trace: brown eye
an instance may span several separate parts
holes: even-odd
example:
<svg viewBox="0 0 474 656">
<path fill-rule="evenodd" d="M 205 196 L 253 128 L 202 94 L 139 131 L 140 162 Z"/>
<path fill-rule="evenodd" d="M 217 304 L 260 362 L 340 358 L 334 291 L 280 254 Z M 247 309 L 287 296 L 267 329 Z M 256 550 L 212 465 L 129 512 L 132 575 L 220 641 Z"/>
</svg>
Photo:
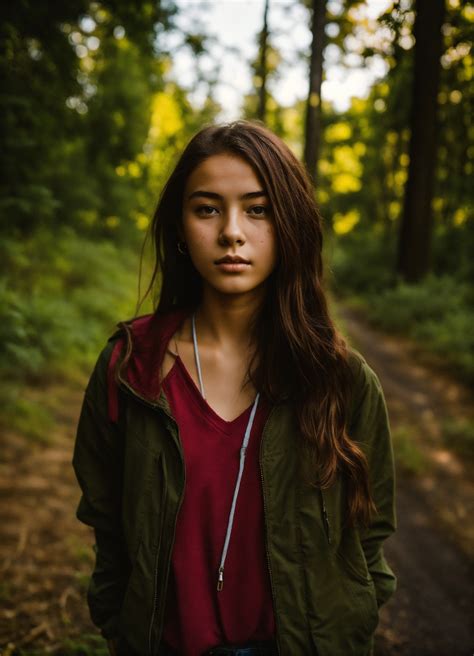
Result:
<svg viewBox="0 0 474 656">
<path fill-rule="evenodd" d="M 268 207 L 264 205 L 255 205 L 257 206 L 253 206 L 248 210 L 251 212 L 256 216 L 266 216 L 269 212 L 269 207 Z"/>
<path fill-rule="evenodd" d="M 206 205 L 202 205 L 198 207 L 195 210 L 197 214 L 208 216 L 212 216 L 212 213 L 215 209 L 217 212 L 217 209 L 211 206 Z"/>
</svg>

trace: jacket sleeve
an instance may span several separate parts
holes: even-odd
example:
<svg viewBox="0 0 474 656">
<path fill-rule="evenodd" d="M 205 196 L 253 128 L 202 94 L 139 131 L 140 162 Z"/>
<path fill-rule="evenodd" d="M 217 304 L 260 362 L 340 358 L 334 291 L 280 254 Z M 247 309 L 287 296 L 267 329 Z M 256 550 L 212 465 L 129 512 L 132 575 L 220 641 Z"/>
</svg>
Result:
<svg viewBox="0 0 474 656">
<path fill-rule="evenodd" d="M 130 571 L 130 565 L 121 526 L 121 488 L 123 443 L 118 425 L 109 421 L 107 407 L 107 368 L 114 342 L 109 342 L 100 355 L 86 388 L 77 430 L 72 463 L 82 494 L 76 512 L 77 519 L 94 529 L 95 541 L 93 548 L 95 555 L 95 564 L 87 591 L 87 598 L 91 619 L 100 630 L 103 637 L 109 640 L 118 634 L 118 618 Z"/>
<path fill-rule="evenodd" d="M 370 489 L 378 511 L 368 527 L 359 529 L 360 537 L 369 570 L 375 585 L 378 607 L 384 604 L 396 590 L 397 578 L 385 559 L 383 551 L 383 542 L 396 530 L 395 485 L 395 472 L 394 457 L 388 413 L 383 391 L 378 377 L 362 356 L 360 356 L 356 400 L 349 433 L 363 448 L 368 460 Z"/>
</svg>

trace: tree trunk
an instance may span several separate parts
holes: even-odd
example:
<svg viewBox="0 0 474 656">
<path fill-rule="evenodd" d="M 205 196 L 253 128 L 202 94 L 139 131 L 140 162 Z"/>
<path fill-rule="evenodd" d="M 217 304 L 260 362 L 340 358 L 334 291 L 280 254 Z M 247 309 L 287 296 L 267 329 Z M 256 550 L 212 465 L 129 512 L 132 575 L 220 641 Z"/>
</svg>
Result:
<svg viewBox="0 0 474 656">
<path fill-rule="evenodd" d="M 312 15 L 312 40 L 309 77 L 309 89 L 306 107 L 305 130 L 304 160 L 307 170 L 315 186 L 317 178 L 317 164 L 320 150 L 321 132 L 321 90 L 323 70 L 323 54 L 325 42 L 326 0 L 313 0 Z"/>
<path fill-rule="evenodd" d="M 442 52 L 442 36 L 441 31 L 445 10 L 445 0 L 417 0 L 416 4 L 414 68 L 411 117 L 411 132 L 409 150 L 410 162 L 405 192 L 403 214 L 400 229 L 398 249 L 397 271 L 406 282 L 415 282 L 421 279 L 428 271 L 431 265 L 432 207 L 433 185 L 436 161 L 437 123 L 437 99 L 440 75 L 440 60 Z"/>
<path fill-rule="evenodd" d="M 268 22 L 269 0 L 265 0 L 263 26 L 260 38 L 260 69 L 259 73 L 260 77 L 259 100 L 258 113 L 258 118 L 263 122 L 265 122 L 266 116 L 266 102 L 267 98 L 266 85 L 268 68 L 267 65 L 267 53 L 268 31 Z"/>
</svg>

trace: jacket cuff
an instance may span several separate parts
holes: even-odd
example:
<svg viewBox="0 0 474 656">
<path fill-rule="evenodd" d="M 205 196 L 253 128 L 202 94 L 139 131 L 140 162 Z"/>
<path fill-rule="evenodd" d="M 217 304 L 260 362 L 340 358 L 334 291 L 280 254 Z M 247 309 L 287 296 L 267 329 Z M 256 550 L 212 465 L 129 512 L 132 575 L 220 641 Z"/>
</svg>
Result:
<svg viewBox="0 0 474 656">
<path fill-rule="evenodd" d="M 108 620 L 100 626 L 100 635 L 107 640 L 113 639 L 119 636 L 119 615 L 114 615 Z"/>
<path fill-rule="evenodd" d="M 389 576 L 385 577 L 377 577 L 374 581 L 376 592 L 377 604 L 379 608 L 384 604 L 391 598 L 395 591 L 397 586 L 397 579 L 393 576 Z"/>
</svg>

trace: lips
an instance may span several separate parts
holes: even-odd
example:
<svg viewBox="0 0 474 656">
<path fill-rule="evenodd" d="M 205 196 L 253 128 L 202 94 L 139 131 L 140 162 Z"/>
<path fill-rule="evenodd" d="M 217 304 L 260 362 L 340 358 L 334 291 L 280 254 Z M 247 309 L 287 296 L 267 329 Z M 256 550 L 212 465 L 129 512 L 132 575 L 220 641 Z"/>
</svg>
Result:
<svg viewBox="0 0 474 656">
<path fill-rule="evenodd" d="M 233 256 L 227 255 L 222 258 L 219 259 L 214 263 L 219 264 L 225 263 L 234 264 L 249 264 L 251 263 L 247 260 L 239 256 Z"/>
</svg>

